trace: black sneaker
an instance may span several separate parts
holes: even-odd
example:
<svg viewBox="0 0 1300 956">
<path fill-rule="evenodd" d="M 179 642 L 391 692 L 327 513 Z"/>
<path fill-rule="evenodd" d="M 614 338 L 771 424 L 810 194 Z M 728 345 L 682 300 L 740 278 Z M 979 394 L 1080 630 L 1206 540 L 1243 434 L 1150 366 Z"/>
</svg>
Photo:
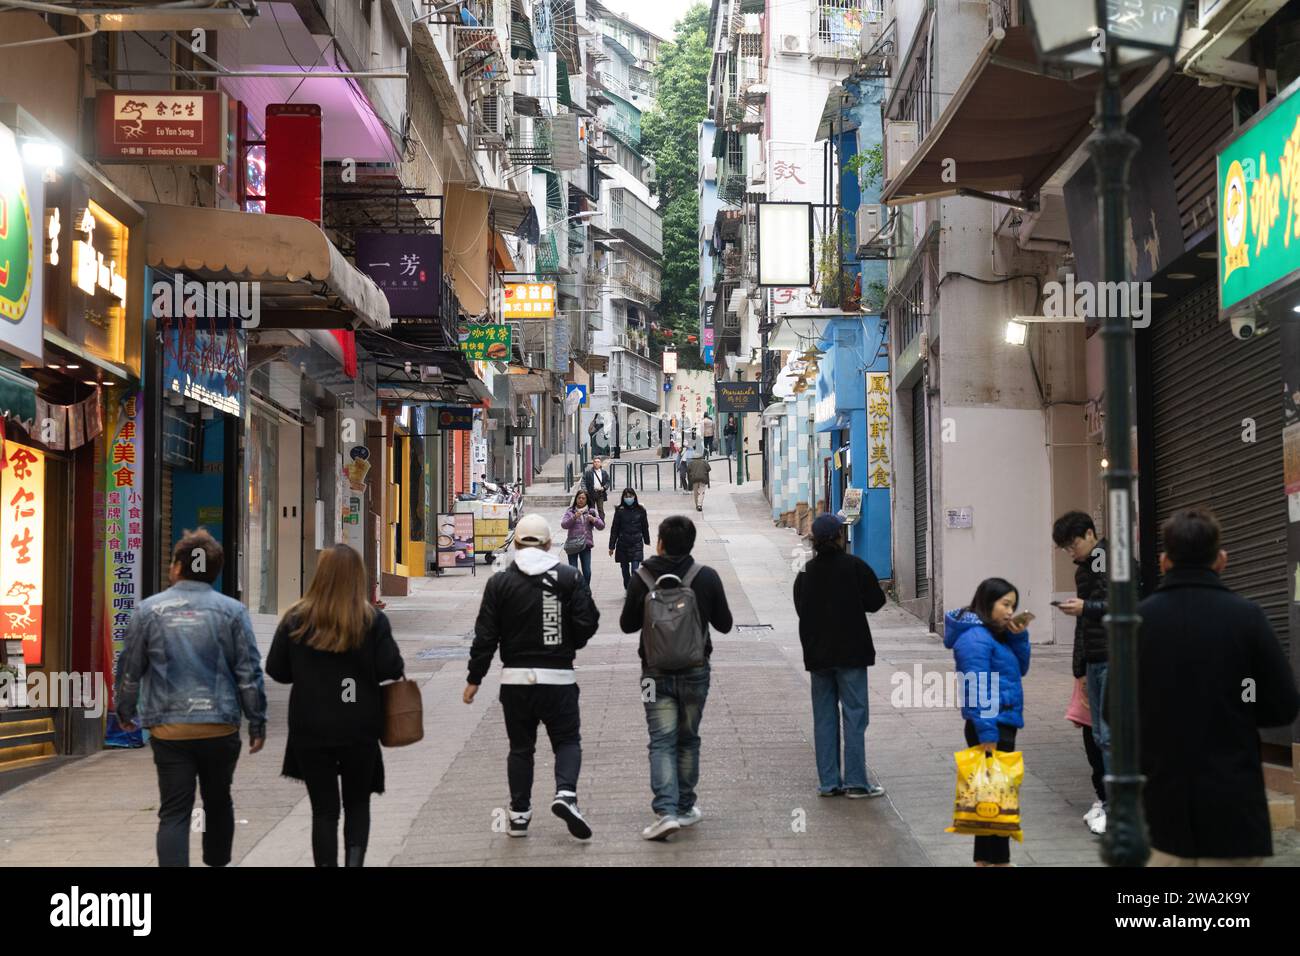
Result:
<svg viewBox="0 0 1300 956">
<path fill-rule="evenodd" d="M 509 811 L 509 826 L 508 835 L 515 838 L 528 836 L 528 827 L 531 819 L 532 813 L 531 809 L 526 811 Z"/>
<path fill-rule="evenodd" d="M 818 793 L 819 797 L 823 797 L 827 798 L 840 796 L 844 794 L 843 788 L 836 787 L 828 791 L 819 791 Z"/>
<path fill-rule="evenodd" d="M 569 792 L 558 792 L 551 806 L 553 814 L 565 821 L 571 835 L 580 840 L 588 840 L 592 835 L 592 830 L 581 814 L 577 805 L 576 794 Z"/>
<path fill-rule="evenodd" d="M 853 799 L 874 798 L 883 796 L 885 792 L 883 787 L 877 784 L 872 784 L 867 787 L 855 787 L 847 788 L 845 794 L 848 798 Z"/>
</svg>

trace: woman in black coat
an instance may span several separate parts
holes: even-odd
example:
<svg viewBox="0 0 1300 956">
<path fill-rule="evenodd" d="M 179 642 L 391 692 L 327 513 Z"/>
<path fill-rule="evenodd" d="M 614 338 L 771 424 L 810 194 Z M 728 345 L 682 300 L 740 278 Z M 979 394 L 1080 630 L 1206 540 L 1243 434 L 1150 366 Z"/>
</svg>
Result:
<svg viewBox="0 0 1300 956">
<path fill-rule="evenodd" d="M 307 594 L 287 611 L 275 633 L 264 670 L 274 681 L 293 684 L 289 704 L 289 731 L 282 774 L 305 781 L 313 811 L 312 840 L 313 855 L 316 866 L 338 866 L 337 830 L 340 813 L 340 777 L 347 866 L 362 866 L 368 841 L 370 793 L 384 793 L 384 770 L 379 741 L 384 727 L 380 682 L 400 678 L 405 668 L 387 617 L 367 603 L 367 576 L 360 554 L 343 544 L 323 552 Z"/>
<path fill-rule="evenodd" d="M 639 502 L 635 489 L 628 487 L 621 493 L 610 529 L 609 553 L 621 566 L 625 591 L 644 558 L 644 546 L 648 546 L 651 542 L 647 511 Z"/>
</svg>

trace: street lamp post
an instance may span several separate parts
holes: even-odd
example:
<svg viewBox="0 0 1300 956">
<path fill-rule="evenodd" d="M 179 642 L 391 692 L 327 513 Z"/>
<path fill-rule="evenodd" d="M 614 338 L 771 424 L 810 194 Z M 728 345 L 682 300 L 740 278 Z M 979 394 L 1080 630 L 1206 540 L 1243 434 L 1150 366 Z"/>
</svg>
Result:
<svg viewBox="0 0 1300 956">
<path fill-rule="evenodd" d="M 1110 464 L 1105 475 L 1108 510 L 1109 566 L 1108 613 L 1105 618 L 1109 645 L 1108 687 L 1111 752 L 1107 781 L 1108 809 L 1101 857 L 1111 866 L 1142 866 L 1150 854 L 1141 799 L 1143 783 L 1138 745 L 1137 642 L 1140 619 L 1136 612 L 1138 586 L 1132 572 L 1134 470 L 1129 436 L 1134 422 L 1133 330 L 1131 317 L 1108 310 L 1101 330 L 1105 368 L 1105 432 Z M 1124 128 L 1121 81 L 1123 69 L 1174 55 L 1182 25 L 1184 0 L 1128 0 L 1123 6 L 1102 0 L 1027 0 L 1040 59 L 1059 65 L 1101 69 L 1097 128 L 1087 143 L 1097 173 L 1103 279 L 1113 283 L 1127 282 L 1123 221 L 1127 211 L 1129 168 L 1140 142 Z"/>
</svg>

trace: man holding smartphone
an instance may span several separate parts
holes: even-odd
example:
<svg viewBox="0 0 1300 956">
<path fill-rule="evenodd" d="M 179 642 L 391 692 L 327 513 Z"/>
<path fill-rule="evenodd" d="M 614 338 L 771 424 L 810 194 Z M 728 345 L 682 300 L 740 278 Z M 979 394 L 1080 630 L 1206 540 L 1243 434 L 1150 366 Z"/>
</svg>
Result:
<svg viewBox="0 0 1300 956">
<path fill-rule="evenodd" d="M 1093 519 L 1085 512 L 1071 511 L 1056 520 L 1052 531 L 1054 543 L 1069 555 L 1075 564 L 1076 597 L 1056 604 L 1064 613 L 1076 619 L 1073 653 L 1073 671 L 1075 678 L 1085 680 L 1095 746 L 1100 750 L 1104 774 L 1109 772 L 1110 750 L 1109 727 L 1104 715 L 1108 667 L 1108 640 L 1103 620 L 1108 610 L 1108 545 L 1105 539 L 1098 539 Z M 1094 834 L 1105 833 L 1105 804 L 1093 808 L 1084 819 Z"/>
</svg>

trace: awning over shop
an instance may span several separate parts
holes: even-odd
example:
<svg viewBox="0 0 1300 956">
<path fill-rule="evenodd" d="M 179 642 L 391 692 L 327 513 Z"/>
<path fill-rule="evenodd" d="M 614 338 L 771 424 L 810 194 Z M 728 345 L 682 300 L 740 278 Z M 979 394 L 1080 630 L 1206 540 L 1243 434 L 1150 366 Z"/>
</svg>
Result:
<svg viewBox="0 0 1300 956">
<path fill-rule="evenodd" d="M 479 188 L 475 183 L 473 191 L 486 194 L 490 209 L 495 215 L 496 228 L 503 232 L 513 234 L 518 230 L 532 208 L 531 202 L 527 193 L 506 189 L 487 187 Z M 472 184 L 460 183 L 456 185 L 467 186 Z"/>
<path fill-rule="evenodd" d="M 777 351 L 800 351 L 816 346 L 830 329 L 835 319 L 856 318 L 840 313 L 811 315 L 805 314 L 780 316 L 778 328 L 769 336 L 767 348 Z"/>
<path fill-rule="evenodd" d="M 260 282 L 260 327 L 325 328 L 354 328 L 360 325 L 386 330 L 392 323 L 386 298 L 373 281 L 350 264 L 317 226 L 305 219 L 289 216 L 254 214 L 208 208 L 142 203 L 147 215 L 146 262 L 152 267 L 176 270 L 198 280 L 234 279 Z"/>
<path fill-rule="evenodd" d="M 1099 80 L 1095 75 L 1071 82 L 1041 74 L 1028 26 L 995 29 L 944 110 L 903 170 L 886 185 L 881 197 L 885 204 L 903 204 L 943 196 L 1010 191 L 1032 196 L 1089 134 Z"/>
<path fill-rule="evenodd" d="M 7 419 L 28 429 L 34 426 L 36 415 L 36 392 L 38 385 L 36 381 L 0 366 L 0 419 Z"/>
<path fill-rule="evenodd" d="M 542 374 L 531 373 L 511 374 L 508 377 L 512 393 L 516 395 L 541 394 L 548 392 L 547 378 Z"/>
<path fill-rule="evenodd" d="M 762 418 L 765 422 L 774 420 L 785 415 L 787 411 L 787 404 L 783 401 L 779 401 L 773 403 L 763 410 L 762 414 Z"/>
</svg>

